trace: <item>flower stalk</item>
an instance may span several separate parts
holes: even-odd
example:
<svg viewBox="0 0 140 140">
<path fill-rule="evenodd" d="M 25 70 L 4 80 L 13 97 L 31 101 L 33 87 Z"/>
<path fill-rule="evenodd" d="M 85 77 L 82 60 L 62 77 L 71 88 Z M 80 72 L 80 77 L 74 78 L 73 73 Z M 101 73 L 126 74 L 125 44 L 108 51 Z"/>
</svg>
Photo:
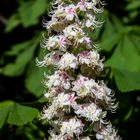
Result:
<svg viewBox="0 0 140 140">
<path fill-rule="evenodd" d="M 104 68 L 103 61 L 100 57 L 98 50 L 95 44 L 89 36 L 89 32 L 94 31 L 102 25 L 102 22 L 97 21 L 96 14 L 103 12 L 103 7 L 104 3 L 99 0 L 57 0 L 53 2 L 53 9 L 50 13 L 51 19 L 50 21 L 44 21 L 43 25 L 47 30 L 49 34 L 49 38 L 47 39 L 44 37 L 41 44 L 41 47 L 48 51 L 47 53 L 42 61 L 37 60 L 37 65 L 41 67 L 45 67 L 52 66 L 54 72 L 50 75 L 45 74 L 45 78 L 44 83 L 46 90 L 45 96 L 49 102 L 47 107 L 44 107 L 41 117 L 41 119 L 48 119 L 53 128 L 49 130 L 50 136 L 49 140 L 90 140 L 94 139 L 101 140 L 120 140 L 120 138 L 110 122 L 111 121 L 107 121 L 106 116 L 108 111 L 115 112 L 117 106 L 114 102 L 114 94 L 111 89 L 109 89 L 103 81 L 98 80 L 98 78 L 101 74 Z M 88 131 L 90 126 L 92 128 L 92 132 Z"/>
</svg>

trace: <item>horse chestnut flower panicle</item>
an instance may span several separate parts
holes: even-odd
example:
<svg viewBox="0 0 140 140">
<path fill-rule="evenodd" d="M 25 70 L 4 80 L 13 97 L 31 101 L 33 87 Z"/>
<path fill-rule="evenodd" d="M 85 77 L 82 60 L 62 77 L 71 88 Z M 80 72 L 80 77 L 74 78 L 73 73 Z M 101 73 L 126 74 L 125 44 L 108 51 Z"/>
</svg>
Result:
<svg viewBox="0 0 140 140">
<path fill-rule="evenodd" d="M 53 2 L 53 11 L 50 12 L 51 20 L 43 23 L 44 27 L 48 30 L 49 36 L 47 40 L 44 35 L 41 45 L 41 47 L 48 51 L 44 56 L 43 61 L 37 60 L 37 65 L 40 67 L 47 67 L 51 66 L 52 71 L 51 74 L 45 74 L 44 83 L 46 90 L 45 96 L 48 100 L 47 105 L 43 109 L 41 116 L 42 121 L 43 120 L 47 119 L 52 127 L 49 131 L 50 136 L 49 137 L 50 140 L 90 140 L 94 139 L 101 140 L 120 140 L 121 138 L 117 136 L 117 132 L 110 122 L 106 120 L 107 113 L 108 111 L 115 112 L 117 105 L 114 98 L 114 94 L 111 89 L 110 90 L 102 80 L 98 80 L 97 76 L 99 77 L 104 68 L 103 61 L 100 57 L 98 51 L 89 35 L 89 31 L 95 30 L 101 26 L 102 22 L 97 21 L 96 18 L 97 13 L 101 13 L 103 10 L 103 3 L 99 0 L 57 0 Z M 93 128 L 92 131 L 93 134 L 88 134 L 88 129 L 89 125 Z"/>
</svg>

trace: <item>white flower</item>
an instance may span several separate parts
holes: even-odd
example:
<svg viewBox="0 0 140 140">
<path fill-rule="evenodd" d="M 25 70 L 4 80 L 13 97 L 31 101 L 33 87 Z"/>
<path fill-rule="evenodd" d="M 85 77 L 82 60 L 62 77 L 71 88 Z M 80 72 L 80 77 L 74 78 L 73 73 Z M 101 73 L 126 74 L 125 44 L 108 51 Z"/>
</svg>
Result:
<svg viewBox="0 0 140 140">
<path fill-rule="evenodd" d="M 66 17 L 66 19 L 71 21 L 72 20 L 74 19 L 74 16 L 76 16 L 76 6 L 72 4 L 68 5 L 70 6 L 65 7 Z"/>
<path fill-rule="evenodd" d="M 70 40 L 74 40 L 73 44 L 74 42 L 74 44 L 83 42 L 85 37 L 85 33 L 83 31 L 79 26 L 75 24 L 76 25 L 72 24 L 74 25 L 70 25 L 63 30 L 65 36 Z"/>
<path fill-rule="evenodd" d="M 61 58 L 62 59 L 58 62 L 60 63 L 58 64 L 60 69 L 67 69 L 65 70 L 72 68 L 72 69 L 76 69 L 78 65 L 77 59 L 74 55 L 69 53 L 65 53 Z"/>
<path fill-rule="evenodd" d="M 62 31 L 67 25 L 68 23 L 64 20 L 60 21 L 59 22 L 57 18 L 54 17 L 50 20 L 52 21 L 47 22 L 43 21 L 43 27 L 45 27 L 48 31 L 50 33 L 53 31 L 58 32 Z"/>
<path fill-rule="evenodd" d="M 114 102 L 114 98 L 113 100 L 114 95 L 111 89 L 106 86 L 102 80 L 99 84 L 97 83 L 95 83 L 94 88 L 92 90 L 93 97 L 94 95 L 97 100 L 102 100 L 100 102 L 102 103 L 103 101 L 106 108 L 107 109 L 111 110 L 113 113 L 116 109 L 118 104 L 115 104 Z"/>
<path fill-rule="evenodd" d="M 52 130 L 50 131 L 49 132 L 49 133 L 51 137 L 49 140 L 72 140 L 72 137 L 65 135 L 63 136 L 62 134 L 56 135 Z"/>
<path fill-rule="evenodd" d="M 62 71 L 55 71 L 55 73 L 54 74 L 50 76 L 46 76 L 46 78 L 49 80 L 45 81 L 45 85 L 49 88 L 56 87 L 61 87 L 65 89 L 69 89 L 71 85 L 70 83 L 70 79 L 71 81 L 72 79 L 66 72 Z"/>
<path fill-rule="evenodd" d="M 95 81 L 93 80 L 89 80 L 88 78 L 81 75 L 79 75 L 77 80 L 73 82 L 73 84 L 74 86 L 72 90 L 76 92 L 78 96 L 83 97 L 88 96 L 86 95 L 90 95 L 91 92 L 93 87 L 94 87 Z"/>
<path fill-rule="evenodd" d="M 96 52 L 98 51 L 84 51 L 78 54 L 78 60 L 80 64 L 86 64 L 93 69 L 95 69 L 96 67 L 96 69 L 101 71 L 103 68 L 103 64 L 101 59 L 100 61 L 100 57 L 98 53 Z"/>
<path fill-rule="evenodd" d="M 121 140 L 116 134 L 115 130 L 109 123 L 105 123 L 103 119 L 106 115 L 106 110 L 114 111 L 116 109 L 117 105 L 114 104 L 113 94 L 111 90 L 101 81 L 96 82 L 95 79 L 97 80 L 96 74 L 100 74 L 103 69 L 103 65 L 102 60 L 99 55 L 90 38 L 88 32 L 92 29 L 96 29 L 96 27 L 100 27 L 103 23 L 96 20 L 96 13 L 102 12 L 102 8 L 98 8 L 104 4 L 99 0 L 65 0 L 57 0 L 53 2 L 52 11 L 50 12 L 51 20 L 48 22 L 44 20 L 42 25 L 48 30 L 49 36 L 48 40 L 44 35 L 41 45 L 42 48 L 47 49 L 48 53 L 43 57 L 45 58 L 41 61 L 37 60 L 38 66 L 47 66 L 51 65 L 53 69 L 51 75 L 45 75 L 44 85 L 46 86 L 46 90 L 45 97 L 48 98 L 48 107 L 43 107 L 43 112 L 41 116 L 42 119 L 47 119 L 50 121 L 53 128 L 49 132 L 51 136 L 49 140 L 89 140 L 94 138 L 87 134 L 87 137 L 85 134 L 89 131 L 84 130 L 84 125 L 87 129 L 89 123 L 93 124 L 94 131 L 97 132 L 96 137 L 99 140 Z M 85 124 L 81 123 L 83 118 Z M 80 16 L 84 16 L 82 21 Z"/>
<path fill-rule="evenodd" d="M 82 11 L 90 10 L 93 9 L 93 5 L 94 6 L 92 2 L 88 2 L 87 0 L 80 0 L 80 2 L 78 2 L 77 7 L 78 8 Z"/>
<path fill-rule="evenodd" d="M 86 11 L 86 1 L 84 0 L 80 0 L 80 2 L 78 2 L 77 7 L 82 11 Z"/>
<path fill-rule="evenodd" d="M 66 51 L 68 47 L 69 44 L 70 46 L 70 42 L 66 39 L 66 37 L 62 35 L 58 36 L 55 36 L 49 37 L 48 41 L 44 40 L 42 44 L 42 47 L 46 48 L 51 51 L 52 50 L 58 49 L 58 50 L 62 51 Z"/>
<path fill-rule="evenodd" d="M 41 67 L 44 66 L 53 65 L 57 65 L 60 59 L 60 53 L 58 52 L 52 52 L 45 55 L 47 56 L 44 56 L 44 60 L 43 61 L 39 61 L 37 58 L 36 62 L 37 60 L 37 65 Z"/>
<path fill-rule="evenodd" d="M 43 95 L 47 98 L 51 98 L 56 96 L 60 93 L 64 92 L 64 89 L 63 88 L 58 86 L 59 87 L 53 87 L 49 89 L 47 93 L 46 93 Z"/>
<path fill-rule="evenodd" d="M 51 120 L 57 113 L 58 105 L 55 103 L 53 103 L 53 104 L 48 107 L 49 108 L 44 107 L 43 109 L 43 113 L 42 114 L 41 119 L 46 119 Z"/>
<path fill-rule="evenodd" d="M 86 27 L 90 28 L 88 27 L 93 27 L 93 28 L 97 27 L 101 27 L 101 26 L 103 22 L 96 21 L 96 17 L 90 14 L 86 14 L 87 19 L 85 24 L 86 26 Z"/>
<path fill-rule="evenodd" d="M 113 129 L 111 124 L 107 125 L 107 126 L 102 128 L 97 132 L 96 136 L 97 140 L 121 140 L 121 139 L 118 135 L 117 137 L 117 133 L 114 128 Z"/>
<path fill-rule="evenodd" d="M 60 36 L 59 38 L 59 42 L 58 42 L 60 49 L 60 50 L 65 51 L 67 50 L 69 44 L 70 44 L 66 38 L 65 36 Z"/>
<path fill-rule="evenodd" d="M 63 18 L 64 18 L 65 14 L 64 9 L 65 11 L 65 7 L 61 6 L 63 5 L 58 5 L 57 9 L 54 11 L 53 12 L 52 18 L 58 18 L 56 19 Z"/>
<path fill-rule="evenodd" d="M 96 104 L 92 103 L 90 104 L 86 104 L 74 106 L 76 107 L 74 109 L 76 110 L 74 112 L 78 115 L 82 116 L 80 117 L 85 117 L 86 118 L 90 121 L 94 122 L 98 121 L 106 116 L 106 112 L 102 112 L 102 110 L 98 108 Z"/>
<path fill-rule="evenodd" d="M 76 99 L 77 98 L 74 93 L 70 94 L 68 94 L 62 93 L 58 95 L 55 100 L 57 100 L 54 102 L 58 102 L 59 106 L 62 107 L 66 105 L 71 105 Z"/>
<path fill-rule="evenodd" d="M 62 128 L 61 126 L 60 130 L 62 134 L 63 135 L 68 134 L 66 135 L 73 136 L 73 134 L 74 134 L 78 135 L 82 133 L 83 129 L 83 125 L 84 126 L 82 122 L 80 122 L 82 121 L 74 118 L 73 118 L 71 119 L 70 119 L 67 121 L 62 122 Z"/>
<path fill-rule="evenodd" d="M 58 37 L 56 36 L 51 36 L 53 37 L 49 37 L 48 41 L 45 42 L 45 39 L 44 42 L 46 44 L 42 45 L 43 48 L 47 48 L 49 50 L 56 49 L 56 47 L 58 43 Z"/>
</svg>

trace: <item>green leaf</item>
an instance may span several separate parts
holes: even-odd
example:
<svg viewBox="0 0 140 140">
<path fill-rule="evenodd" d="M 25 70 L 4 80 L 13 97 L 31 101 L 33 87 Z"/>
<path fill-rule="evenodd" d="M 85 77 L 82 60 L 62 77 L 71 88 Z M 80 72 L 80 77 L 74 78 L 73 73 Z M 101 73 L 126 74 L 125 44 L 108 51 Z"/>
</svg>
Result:
<svg viewBox="0 0 140 140">
<path fill-rule="evenodd" d="M 125 69 L 129 71 L 133 71 L 136 72 L 140 71 L 140 56 L 135 46 L 131 40 L 130 40 L 128 36 L 125 36 L 119 43 L 115 50 L 113 54 L 105 63 L 105 65 L 111 67 L 119 69 L 122 68 L 120 69 Z"/>
<path fill-rule="evenodd" d="M 8 76 L 17 76 L 21 75 L 24 71 L 28 63 L 32 60 L 34 53 L 35 50 L 39 42 L 38 38 L 34 37 L 36 38 L 34 38 L 28 42 L 24 43 L 26 44 L 23 43 L 21 47 L 20 45 L 20 48 L 15 50 L 16 51 L 12 51 L 12 54 L 15 54 L 24 48 L 22 47 L 25 47 L 25 50 L 18 54 L 18 55 L 14 63 L 7 64 L 6 66 L 1 69 L 0 73 L 1 73 Z M 17 46 L 16 47 L 17 49 Z"/>
<path fill-rule="evenodd" d="M 4 101 L 6 102 L 1 102 L 0 105 L 0 128 L 2 128 L 6 120 L 10 110 L 11 110 L 12 106 L 13 106 L 14 102 L 10 101 Z"/>
<path fill-rule="evenodd" d="M 26 74 L 25 84 L 26 88 L 37 97 L 41 96 L 43 93 L 44 88 L 43 87 L 41 83 L 42 79 L 43 79 L 43 75 L 45 71 L 45 68 L 40 68 L 42 67 L 38 68 L 39 67 L 35 66 L 35 63 L 32 63 L 29 68 L 28 71 L 27 76 Z"/>
<path fill-rule="evenodd" d="M 122 36 L 122 33 L 117 31 L 114 24 L 108 19 L 110 18 L 108 18 L 105 25 L 104 24 L 104 29 L 101 40 L 100 48 L 105 51 L 111 51 L 116 44 L 118 43 Z"/>
<path fill-rule="evenodd" d="M 23 125 L 27 124 L 27 123 L 32 121 L 35 117 L 38 117 L 39 113 L 37 109 L 35 108 L 30 107 L 22 105 L 19 104 L 12 101 L 3 101 L 5 102 L 1 102 L 0 105 L 0 127 L 1 129 L 6 121 L 7 121 L 7 123 L 15 125 Z"/>
<path fill-rule="evenodd" d="M 13 14 L 8 20 L 8 21 L 6 25 L 5 32 L 10 32 L 11 31 L 20 24 L 20 22 L 19 15 L 17 14 Z"/>
<path fill-rule="evenodd" d="M 30 39 L 29 41 L 23 42 L 15 45 L 10 48 L 12 49 L 8 51 L 4 54 L 11 56 L 17 55 L 23 51 L 30 46 L 31 42 Z"/>
<path fill-rule="evenodd" d="M 134 108 L 133 107 L 132 105 L 129 110 L 124 119 L 125 122 L 129 120 L 131 117 L 133 113 Z"/>
<path fill-rule="evenodd" d="M 119 20 L 117 16 L 116 18 L 116 16 L 112 14 L 111 17 L 111 18 L 113 22 L 112 24 L 116 26 L 113 26 L 118 32 L 122 32 L 124 29 L 124 27 L 120 20 Z"/>
<path fill-rule="evenodd" d="M 130 37 L 131 40 L 137 49 L 137 50 L 139 53 L 140 55 L 140 39 L 139 35 L 137 35 L 131 34 Z"/>
<path fill-rule="evenodd" d="M 33 1 L 27 1 L 23 3 L 22 4 L 19 8 L 19 13 L 21 20 L 22 23 L 24 27 L 28 27 L 32 25 L 36 25 L 39 21 L 39 17 L 47 10 L 48 3 L 49 4 L 47 0 L 33 0 L 35 1 L 31 0 Z"/>
<path fill-rule="evenodd" d="M 126 10 L 134 10 L 138 8 L 140 8 L 140 1 L 138 0 L 136 0 L 131 2 L 126 6 Z"/>
<path fill-rule="evenodd" d="M 140 73 L 136 72 L 132 72 L 128 71 L 125 69 L 121 70 L 123 69 L 117 69 L 113 68 L 113 71 L 116 83 L 119 90 L 123 92 L 127 92 L 136 90 L 140 90 Z"/>
<path fill-rule="evenodd" d="M 32 121 L 33 119 L 39 115 L 39 113 L 37 109 L 26 106 L 21 105 L 17 103 L 15 103 L 12 109 L 12 111 L 11 111 L 7 120 L 8 123 L 20 126 L 23 125 L 27 124 L 27 123 Z"/>
</svg>

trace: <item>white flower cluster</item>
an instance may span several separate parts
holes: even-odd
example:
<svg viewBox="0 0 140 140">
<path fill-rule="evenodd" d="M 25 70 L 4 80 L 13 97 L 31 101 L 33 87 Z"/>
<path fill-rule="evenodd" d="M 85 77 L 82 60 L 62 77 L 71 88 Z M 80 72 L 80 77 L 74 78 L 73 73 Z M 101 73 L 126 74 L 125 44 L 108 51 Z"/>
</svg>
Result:
<svg viewBox="0 0 140 140">
<path fill-rule="evenodd" d="M 103 3 L 99 0 L 56 0 L 53 4 L 53 10 L 54 11 L 50 12 L 51 20 L 48 22 L 44 21 L 43 25 L 45 26 L 49 33 L 49 38 L 47 39 L 43 36 L 41 47 L 48 51 L 47 53 L 42 61 L 37 60 L 37 65 L 41 67 L 47 67 L 51 66 L 52 74 L 45 74 L 44 85 L 46 87 L 46 91 L 45 96 L 48 100 L 48 104 L 44 108 L 42 113 L 41 118 L 49 120 L 51 125 L 52 125 L 53 129 L 49 130 L 50 136 L 49 140 L 89 140 L 93 139 L 104 140 L 120 140 L 120 138 L 117 134 L 115 130 L 110 123 L 106 123 L 106 116 L 108 109 L 112 112 L 116 111 L 117 106 L 114 102 L 114 95 L 111 89 L 108 88 L 103 81 L 97 80 L 97 75 L 99 76 L 103 69 L 103 59 L 101 59 L 96 47 L 95 47 L 94 43 L 89 36 L 89 33 L 101 25 L 103 23 L 96 20 L 96 14 L 102 12 L 103 9 L 102 6 Z M 93 135 L 89 135 L 87 130 L 89 125 L 93 125 Z"/>
</svg>

